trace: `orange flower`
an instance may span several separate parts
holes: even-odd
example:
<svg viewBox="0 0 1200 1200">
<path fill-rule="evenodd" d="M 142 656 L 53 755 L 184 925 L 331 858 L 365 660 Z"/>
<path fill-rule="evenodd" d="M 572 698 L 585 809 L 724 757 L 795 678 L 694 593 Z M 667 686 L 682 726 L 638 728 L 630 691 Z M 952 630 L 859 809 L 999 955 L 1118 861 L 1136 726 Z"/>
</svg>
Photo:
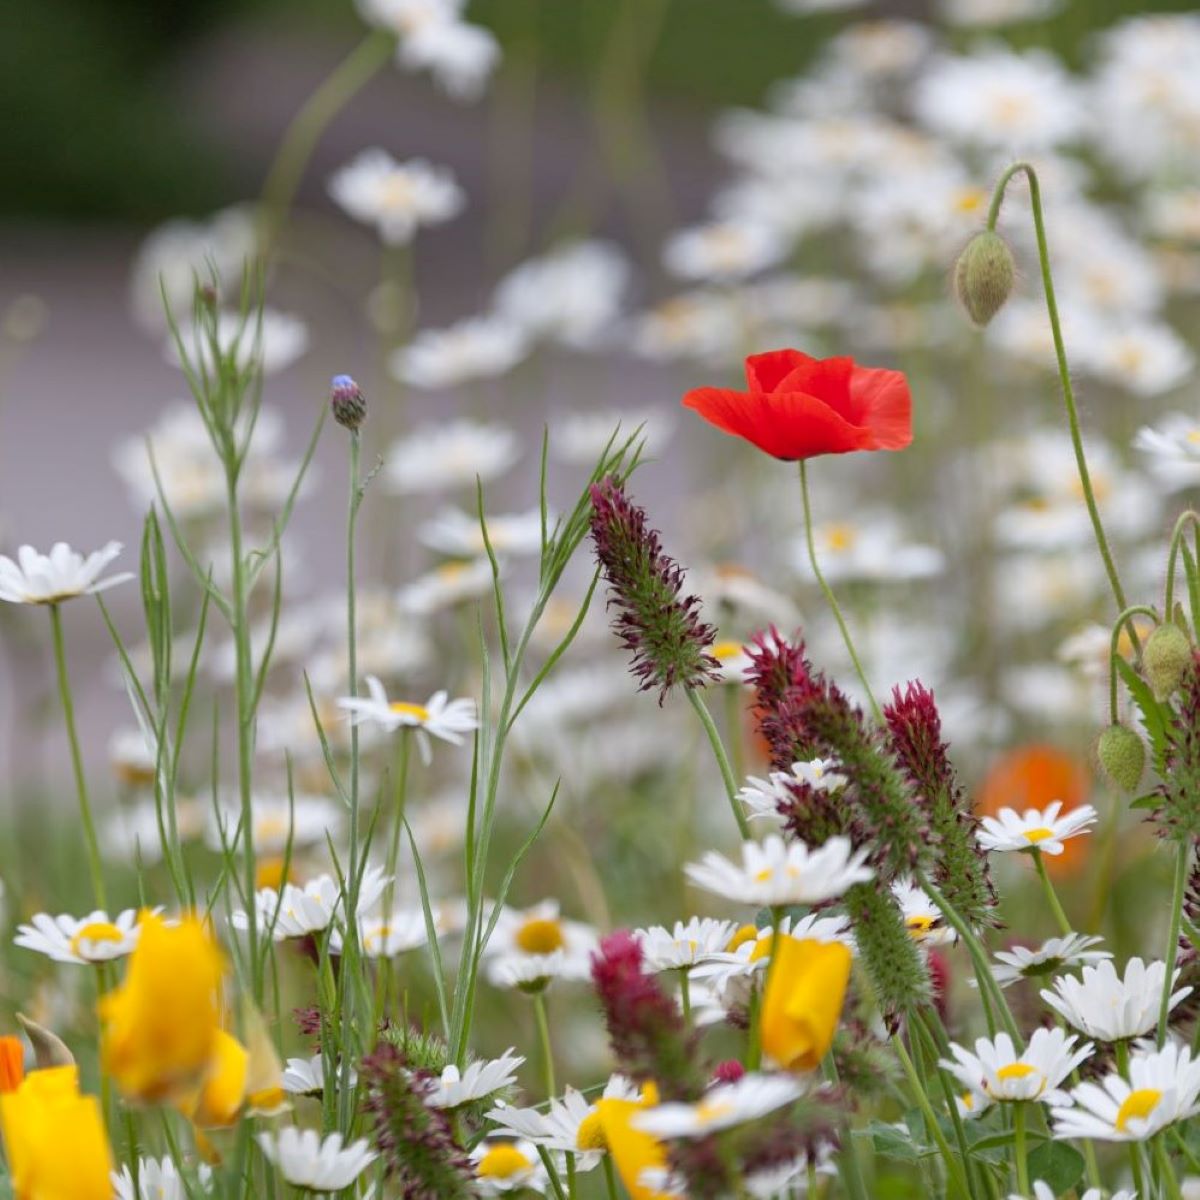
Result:
<svg viewBox="0 0 1200 1200">
<path fill-rule="evenodd" d="M 19 1086 L 24 1077 L 24 1046 L 21 1040 L 14 1036 L 0 1036 L 0 1094 L 12 1092 Z"/>
<path fill-rule="evenodd" d="M 1085 762 L 1051 745 L 1035 743 L 1007 752 L 992 765 L 978 793 L 976 807 L 979 814 L 993 816 L 1006 806 L 1022 811 L 1029 807 L 1042 809 L 1053 800 L 1061 800 L 1064 814 L 1089 800 L 1092 781 Z M 1086 859 L 1090 839 L 1074 838 L 1065 843 L 1063 855 L 1043 859 L 1051 874 L 1068 875 L 1076 872 Z"/>
</svg>

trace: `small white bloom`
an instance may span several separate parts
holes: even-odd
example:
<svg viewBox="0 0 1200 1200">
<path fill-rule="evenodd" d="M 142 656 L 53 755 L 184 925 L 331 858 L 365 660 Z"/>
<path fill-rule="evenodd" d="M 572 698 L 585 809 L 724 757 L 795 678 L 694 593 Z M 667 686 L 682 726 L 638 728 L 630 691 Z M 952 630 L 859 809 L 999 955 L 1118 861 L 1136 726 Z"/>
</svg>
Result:
<svg viewBox="0 0 1200 1200">
<path fill-rule="evenodd" d="M 685 872 L 694 884 L 728 899 L 747 904 L 773 906 L 820 903 L 839 896 L 853 884 L 871 879 L 874 871 L 864 865 L 867 850 L 855 851 L 847 837 L 833 837 L 815 850 L 800 842 L 785 843 L 781 837 L 771 834 L 762 843 L 744 842 L 742 848 L 742 863 L 737 865 L 716 852 L 708 852 L 700 862 L 687 865 Z"/>
<path fill-rule="evenodd" d="M 1098 1041 L 1113 1042 L 1142 1036 L 1154 1030 L 1158 1024 L 1165 981 L 1166 964 L 1162 962 L 1145 963 L 1139 958 L 1132 958 L 1126 965 L 1124 977 L 1118 975 L 1111 961 L 1103 961 L 1094 966 L 1084 966 L 1081 977 L 1065 976 L 1054 980 L 1054 989 L 1041 991 L 1042 999 L 1076 1029 Z M 1193 992 L 1191 987 L 1184 987 L 1170 996 L 1170 1008 L 1174 1007 Z M 1177 983 L 1180 971 L 1176 970 L 1171 985 Z"/>
<path fill-rule="evenodd" d="M 402 908 L 394 907 L 389 913 L 359 914 L 357 934 L 361 953 L 371 959 L 392 958 L 423 946 L 427 943 L 428 934 L 423 907 Z M 330 933 L 330 953 L 341 954 L 343 947 L 343 930 L 336 926 Z M 434 908 L 433 913 L 436 933 L 441 919 L 440 913 Z"/>
<path fill-rule="evenodd" d="M 957 937 L 955 930 L 945 922 L 941 912 L 922 888 L 907 880 L 896 880 L 892 886 L 892 893 L 900 907 L 906 927 L 913 941 L 922 945 L 939 945 L 953 943 Z"/>
<path fill-rule="evenodd" d="M 446 389 L 473 380 L 499 377 L 507 373 L 527 355 L 528 340 L 520 327 L 499 316 L 481 316 L 463 320 L 447 328 L 422 330 L 390 359 L 390 370 L 399 379 L 416 387 L 432 390 Z"/>
<path fill-rule="evenodd" d="M 319 1053 L 310 1058 L 288 1058 L 283 1072 L 281 1085 L 284 1091 L 292 1095 L 319 1096 L 324 1092 L 325 1076 L 323 1055 Z M 357 1074 L 352 1067 L 349 1074 L 349 1086 L 354 1087 L 357 1082 Z M 341 1069 L 340 1064 L 336 1069 L 336 1079 L 341 1082 Z"/>
<path fill-rule="evenodd" d="M 493 572 L 490 560 L 485 556 L 469 561 L 449 561 L 420 576 L 398 590 L 396 594 L 397 604 L 401 611 L 411 616 L 429 616 L 449 609 L 467 601 L 477 599 L 491 592 L 493 585 Z"/>
<path fill-rule="evenodd" d="M 634 1127 L 660 1138 L 681 1138 L 702 1137 L 761 1117 L 795 1101 L 803 1094 L 804 1088 L 798 1081 L 789 1075 L 755 1073 L 748 1073 L 735 1082 L 711 1087 L 696 1104 L 676 1103 L 663 1103 L 636 1114 L 631 1121 Z"/>
<path fill-rule="evenodd" d="M 257 313 L 245 314 L 239 311 L 223 310 L 216 315 L 215 335 L 218 351 L 223 358 L 231 358 L 240 372 L 247 372 L 253 367 L 268 375 L 284 370 L 306 353 L 309 343 L 308 326 L 298 317 L 268 307 Z M 209 339 L 211 331 L 206 323 L 189 323 L 179 328 L 179 343 L 172 337 L 166 345 L 165 356 L 172 365 L 180 366 L 179 345 L 191 363 L 211 373 L 216 368 Z"/>
<path fill-rule="evenodd" d="M 0 600 L 13 603 L 36 604 L 54 604 L 80 595 L 93 594 L 134 578 L 131 573 L 124 573 L 100 579 L 103 569 L 118 556 L 122 549 L 122 543 L 111 541 L 102 548 L 84 557 L 65 543 L 55 543 L 48 555 L 41 555 L 30 545 L 23 545 L 18 549 L 16 562 L 0 554 Z"/>
<path fill-rule="evenodd" d="M 993 27 L 1040 19 L 1054 15 L 1062 8 L 1063 0 L 941 0 L 940 7 L 944 20 L 953 25 L 975 27 Z"/>
<path fill-rule="evenodd" d="M 788 784 L 799 784 L 818 792 L 836 791 L 846 785 L 847 777 L 836 770 L 834 759 L 815 758 L 811 760 L 793 763 L 790 773 L 772 772 L 768 780 L 750 776 L 737 797 L 748 807 L 750 818 L 777 817 L 779 805 L 788 801 L 792 795 Z"/>
<path fill-rule="evenodd" d="M 431 736 L 455 745 L 463 745 L 464 735 L 478 728 L 478 717 L 474 700 L 462 698 L 451 701 L 445 691 L 438 691 L 423 704 L 404 701 L 389 701 L 381 681 L 375 676 L 367 676 L 368 697 L 344 697 L 337 701 L 338 707 L 349 713 L 351 724 L 374 723 L 387 732 L 392 732 L 403 727 L 416 729 L 422 756 L 429 760 Z"/>
<path fill-rule="evenodd" d="M 743 279 L 780 262 L 789 249 L 786 241 L 764 225 L 756 225 L 743 221 L 727 220 L 681 230 L 668 240 L 663 253 L 664 263 L 669 271 L 683 279 L 726 282 Z"/>
<path fill-rule="evenodd" d="M 323 1140 L 313 1129 L 301 1130 L 295 1127 L 286 1127 L 276 1132 L 262 1132 L 257 1135 L 257 1140 L 264 1156 L 277 1167 L 284 1179 L 295 1186 L 318 1192 L 337 1192 L 349 1187 L 377 1157 L 365 1138 L 344 1147 L 341 1133 L 332 1133 Z"/>
<path fill-rule="evenodd" d="M 446 507 L 419 528 L 418 535 L 423 544 L 438 552 L 452 557 L 471 558 L 487 553 L 478 515 Z M 541 549 L 541 516 L 539 508 L 523 513 L 487 516 L 487 529 L 493 552 L 499 555 L 519 555 L 538 554 Z"/>
<path fill-rule="evenodd" d="M 1066 1095 L 1057 1088 L 1091 1054 L 1093 1047 L 1089 1042 L 1077 1048 L 1077 1037 L 1066 1035 L 1061 1029 L 1035 1029 L 1023 1054 L 1018 1055 L 1008 1033 L 999 1033 L 993 1041 L 982 1037 L 976 1041 L 974 1054 L 953 1042 L 950 1047 L 954 1060 L 942 1060 L 940 1064 L 972 1092 L 981 1091 L 993 1101 L 1034 1101 L 1053 1104 L 1066 1103 Z"/>
<path fill-rule="evenodd" d="M 136 1187 L 132 1171 L 128 1165 L 111 1174 L 116 1200 L 187 1200 L 191 1193 L 188 1185 L 175 1163 L 168 1155 L 159 1160 L 143 1157 L 139 1159 Z M 197 1173 L 199 1184 L 204 1191 L 208 1191 L 211 1184 L 211 1168 L 201 1163 Z"/>
<path fill-rule="evenodd" d="M 1056 857 L 1064 852 L 1064 841 L 1088 832 L 1099 816 L 1091 805 L 1079 805 L 1060 817 L 1062 802 L 1055 800 L 1043 810 L 1027 809 L 1023 815 L 1008 807 L 1001 809 L 997 817 L 983 816 L 977 838 L 981 847 L 990 851 L 1030 851 L 1035 849 Z"/>
<path fill-rule="evenodd" d="M 1141 427 L 1134 440 L 1133 447 L 1145 456 L 1151 471 L 1159 482 L 1168 490 L 1173 491 L 1200 485 L 1200 420 L 1183 413 L 1172 413 L 1162 418 L 1157 425 Z"/>
<path fill-rule="evenodd" d="M 1160 1050 L 1137 1052 L 1130 1057 L 1128 1081 L 1119 1074 L 1108 1074 L 1100 1084 L 1084 1083 L 1073 1089 L 1070 1098 L 1052 1109 L 1055 1137 L 1117 1141 L 1143 1141 L 1169 1125 L 1193 1116 L 1200 1108 L 1200 1062 L 1193 1060 L 1190 1049 L 1169 1043 Z"/>
<path fill-rule="evenodd" d="M 664 449 L 675 426 L 674 415 L 656 409 L 630 410 L 611 408 L 592 408 L 563 414 L 552 419 L 549 448 L 556 458 L 568 463 L 591 466 L 607 448 L 619 446 L 636 433 L 647 457 L 654 458 Z"/>
<path fill-rule="evenodd" d="M 525 1057 L 515 1054 L 512 1047 L 495 1060 L 478 1060 L 471 1062 L 461 1074 L 454 1064 L 445 1067 L 433 1088 L 426 1096 L 426 1103 L 434 1108 L 453 1109 L 464 1104 L 482 1099 L 516 1082 L 516 1071 L 525 1061 Z"/>
<path fill-rule="evenodd" d="M 272 888 L 258 890 L 255 897 L 257 928 L 261 931 L 269 931 L 274 942 L 300 938 L 326 930 L 337 921 L 344 920 L 346 898 L 338 881 L 331 874 L 323 874 L 299 886 L 287 882 L 281 891 Z M 360 914 L 370 909 L 386 887 L 386 876 L 377 868 L 367 868 L 359 888 L 358 909 Z M 249 926 L 248 913 L 237 909 L 230 917 L 234 928 L 245 931 Z"/>
<path fill-rule="evenodd" d="M 331 177 L 328 187 L 331 197 L 352 218 L 375 227 L 383 241 L 392 245 L 405 244 L 411 240 L 420 226 L 443 223 L 458 215 L 465 205 L 465 195 L 449 170 L 435 166 L 421 158 L 400 163 L 384 150 L 376 148 L 362 151 L 353 161 L 340 169 Z"/>
<path fill-rule="evenodd" d="M 483 423 L 465 419 L 449 422 L 432 423 L 418 428 L 390 448 L 387 455 L 386 475 L 391 490 L 402 495 L 464 487 L 475 488 L 476 481 L 488 482 L 500 476 L 514 464 L 520 455 L 518 438 L 512 429 L 497 423 Z"/>
<path fill-rule="evenodd" d="M 997 965 L 993 969 L 994 978 L 1001 987 L 1006 987 L 1022 978 L 1037 978 L 1075 967 L 1096 964 L 1112 957 L 1110 951 L 1093 949 L 1103 941 L 1100 937 L 1072 933 L 1064 936 L 1051 938 L 1035 949 L 1017 945 L 1008 950 L 996 951 Z"/>
<path fill-rule="evenodd" d="M 289 844 L 295 849 L 324 843 L 328 835 L 339 831 L 345 815 L 344 808 L 328 797 L 297 793 L 290 796 L 256 792 L 252 797 L 251 814 L 251 839 L 258 854 L 282 855 Z M 218 851 L 245 835 L 240 830 L 242 811 L 230 798 L 226 797 L 217 811 L 209 809 L 206 841 L 211 848 Z"/>
<path fill-rule="evenodd" d="M 502 909 L 491 938 L 484 951 L 488 978 L 495 986 L 537 989 L 556 979 L 581 981 L 590 978 L 591 958 L 599 940 L 596 930 L 587 924 L 562 918 L 557 900 L 549 899 L 525 910 Z"/>
<path fill-rule="evenodd" d="M 528 1189 L 545 1191 L 546 1174 L 535 1146 L 524 1138 L 514 1140 L 486 1137 L 472 1151 L 470 1156 L 476 1173 L 476 1189 L 481 1196 L 491 1196 Z"/>
<path fill-rule="evenodd" d="M 734 922 L 694 917 L 686 922 L 676 921 L 672 929 L 658 926 L 635 930 L 633 935 L 642 946 L 644 967 L 650 971 L 662 971 L 689 968 L 709 954 L 725 951 L 737 927 Z"/>
<path fill-rule="evenodd" d="M 854 521 L 842 520 L 820 524 L 814 529 L 814 540 L 822 572 L 829 580 L 894 581 L 932 578 L 944 571 L 945 559 L 941 551 L 931 546 L 909 541 L 897 522 L 883 515 Z M 791 558 L 796 570 L 805 579 L 814 579 L 806 542 L 802 539 L 795 544 Z"/>
<path fill-rule="evenodd" d="M 139 910 L 127 909 L 111 919 L 106 912 L 98 910 L 79 918 L 64 914 L 53 916 L 46 913 L 35 914 L 28 924 L 20 924 L 13 944 L 40 953 L 57 962 L 77 964 L 101 963 L 129 955 L 136 947 L 140 933 Z"/>
</svg>

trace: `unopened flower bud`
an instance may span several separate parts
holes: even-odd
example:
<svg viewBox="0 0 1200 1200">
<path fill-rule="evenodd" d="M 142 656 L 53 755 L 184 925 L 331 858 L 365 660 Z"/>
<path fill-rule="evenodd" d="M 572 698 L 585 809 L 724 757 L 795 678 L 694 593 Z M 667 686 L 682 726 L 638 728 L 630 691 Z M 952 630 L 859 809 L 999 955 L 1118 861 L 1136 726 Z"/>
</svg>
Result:
<svg viewBox="0 0 1200 1200">
<path fill-rule="evenodd" d="M 36 1066 L 40 1069 L 74 1065 L 75 1060 L 70 1050 L 58 1036 L 21 1013 L 16 1013 L 17 1020 L 29 1038 L 33 1048 Z"/>
<path fill-rule="evenodd" d="M 1101 735 L 1097 745 L 1097 758 L 1106 777 L 1125 792 L 1130 793 L 1136 789 L 1144 770 L 1146 754 L 1144 743 L 1134 730 L 1120 723 L 1116 723 L 1109 726 Z"/>
<path fill-rule="evenodd" d="M 1144 674 L 1156 698 L 1160 701 L 1168 699 L 1178 687 L 1193 657 L 1192 646 L 1186 634 L 1174 624 L 1168 622 L 1157 627 L 1148 639 L 1143 655 Z"/>
<path fill-rule="evenodd" d="M 1005 303 L 1012 291 L 1015 275 L 1015 266 L 1012 254 L 1005 240 L 992 230 L 983 230 L 972 237 L 958 258 L 954 274 L 954 291 L 973 323 L 980 327 L 987 325 Z"/>
<path fill-rule="evenodd" d="M 331 405 L 334 418 L 342 426 L 352 431 L 358 430 L 364 422 L 366 415 L 366 403 L 362 391 L 354 380 L 348 375 L 338 375 L 332 378 L 331 393 Z"/>
</svg>

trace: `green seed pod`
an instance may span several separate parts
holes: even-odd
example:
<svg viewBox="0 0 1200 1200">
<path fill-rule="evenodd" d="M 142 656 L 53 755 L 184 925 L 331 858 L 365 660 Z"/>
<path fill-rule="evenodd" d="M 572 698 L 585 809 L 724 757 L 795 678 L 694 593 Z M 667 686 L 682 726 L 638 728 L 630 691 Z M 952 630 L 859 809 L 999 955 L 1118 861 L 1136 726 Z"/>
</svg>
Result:
<svg viewBox="0 0 1200 1200">
<path fill-rule="evenodd" d="M 984 230 L 973 236 L 959 256 L 954 273 L 954 291 L 973 323 L 979 327 L 986 326 L 1006 302 L 1013 289 L 1015 274 L 1015 263 L 1009 246 L 1003 238 L 992 230 Z"/>
<path fill-rule="evenodd" d="M 1193 657 L 1193 649 L 1187 635 L 1175 625 L 1169 623 L 1158 626 L 1147 641 L 1143 656 L 1143 666 L 1145 677 L 1158 701 L 1167 700 L 1178 687 Z"/>
<path fill-rule="evenodd" d="M 1097 746 L 1097 756 L 1103 772 L 1110 781 L 1127 793 L 1132 793 L 1140 781 L 1145 766 L 1146 752 L 1143 741 L 1133 729 L 1119 723 L 1112 724 L 1101 734 Z"/>
</svg>

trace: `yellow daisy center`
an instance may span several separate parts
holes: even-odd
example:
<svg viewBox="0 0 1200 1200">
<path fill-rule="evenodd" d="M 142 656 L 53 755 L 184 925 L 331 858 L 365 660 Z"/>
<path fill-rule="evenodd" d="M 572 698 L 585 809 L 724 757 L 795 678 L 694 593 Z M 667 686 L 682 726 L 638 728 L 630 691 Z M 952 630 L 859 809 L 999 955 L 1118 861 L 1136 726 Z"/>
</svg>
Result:
<svg viewBox="0 0 1200 1200">
<path fill-rule="evenodd" d="M 1118 1112 L 1115 1123 L 1115 1130 L 1126 1132 L 1128 1122 L 1132 1119 L 1144 1119 L 1148 1117 L 1162 1098 L 1162 1091 L 1147 1088 L 1132 1091 L 1122 1104 Z"/>
<path fill-rule="evenodd" d="M 737 950 L 740 946 L 757 938 L 759 932 L 756 926 L 749 924 L 744 924 L 737 929 L 728 942 L 726 950 L 731 953 Z"/>
<path fill-rule="evenodd" d="M 742 644 L 734 641 L 724 641 L 714 644 L 711 650 L 712 656 L 722 662 L 736 658 L 742 654 Z"/>
<path fill-rule="evenodd" d="M 753 881 L 757 883 L 764 883 L 770 880 L 774 874 L 774 869 L 768 866 L 761 869 L 753 876 Z"/>
<path fill-rule="evenodd" d="M 508 1144 L 500 1144 L 487 1151 L 477 1164 L 477 1175 L 482 1178 L 510 1179 L 531 1168 L 533 1164 L 528 1157 L 515 1146 Z"/>
<path fill-rule="evenodd" d="M 443 564 L 437 568 L 436 573 L 439 578 L 447 582 L 453 582 L 459 578 L 466 572 L 468 564 L 460 561 L 452 561 Z"/>
<path fill-rule="evenodd" d="M 579 1124 L 576 1136 L 576 1145 L 578 1150 L 582 1152 L 607 1150 L 608 1147 L 599 1113 L 594 1108 Z"/>
<path fill-rule="evenodd" d="M 757 938 L 753 949 L 750 955 L 750 962 L 757 962 L 770 956 L 773 948 L 774 934 L 768 934 L 760 938 Z"/>
<path fill-rule="evenodd" d="M 999 1080 L 1006 1081 L 1026 1078 L 1031 1075 L 1037 1073 L 1037 1068 L 1029 1064 L 1018 1061 L 999 1068 L 996 1073 Z"/>
<path fill-rule="evenodd" d="M 974 1095 L 970 1092 L 964 1092 L 960 1098 L 964 1109 L 969 1112 L 974 1110 L 975 1104 Z"/>
<path fill-rule="evenodd" d="M 425 706 L 410 702 L 396 701 L 389 704 L 390 711 L 399 715 L 411 717 L 421 723 L 427 722 L 430 715 L 429 711 Z"/>
<path fill-rule="evenodd" d="M 395 173 L 388 177 L 382 187 L 380 196 L 382 208 L 389 210 L 401 210 L 410 207 L 414 194 L 414 190 L 411 180 L 406 176 L 399 173 Z"/>
<path fill-rule="evenodd" d="M 262 860 L 256 867 L 256 889 L 271 888 L 278 890 L 289 880 L 290 874 L 284 872 L 284 859 L 277 857 L 271 857 Z"/>
<path fill-rule="evenodd" d="M 1200 429 L 1193 429 L 1188 432 L 1186 436 L 1187 441 L 1192 444 L 1200 444 Z"/>
<path fill-rule="evenodd" d="M 261 816 L 256 819 L 254 825 L 255 841 L 267 841 L 286 837 L 288 829 L 288 822 L 286 816 L 272 814 Z"/>
<path fill-rule="evenodd" d="M 734 1105 L 727 1101 L 722 1102 L 702 1102 L 698 1104 L 695 1111 L 698 1121 L 703 1125 L 708 1125 L 726 1116 L 734 1110 Z"/>
<path fill-rule="evenodd" d="M 565 947 L 566 941 L 561 922 L 552 918 L 531 918 L 523 923 L 517 931 L 515 939 L 517 945 L 524 953 L 541 955 L 550 954 Z"/>
<path fill-rule="evenodd" d="M 1023 835 L 1029 843 L 1035 845 L 1054 836 L 1054 831 L 1047 827 L 1040 827 L 1024 831 Z"/>
<path fill-rule="evenodd" d="M 911 937 L 915 940 L 921 940 L 931 932 L 937 922 L 937 917 L 928 914 L 912 915 L 906 919 L 906 926 Z"/>
<path fill-rule="evenodd" d="M 957 212 L 967 214 L 979 212 L 988 200 L 982 189 L 976 188 L 962 188 L 955 194 L 953 206 Z"/>
<path fill-rule="evenodd" d="M 826 541 L 828 549 L 835 552 L 844 552 L 850 550 L 857 540 L 858 534 L 856 529 L 851 524 L 839 523 L 829 527 L 826 532 Z"/>
<path fill-rule="evenodd" d="M 86 942 L 94 943 L 99 942 L 120 943 L 126 935 L 115 925 L 108 922 L 91 922 L 79 928 L 70 940 L 70 949 L 72 953 L 79 954 L 81 945 Z"/>
</svg>

